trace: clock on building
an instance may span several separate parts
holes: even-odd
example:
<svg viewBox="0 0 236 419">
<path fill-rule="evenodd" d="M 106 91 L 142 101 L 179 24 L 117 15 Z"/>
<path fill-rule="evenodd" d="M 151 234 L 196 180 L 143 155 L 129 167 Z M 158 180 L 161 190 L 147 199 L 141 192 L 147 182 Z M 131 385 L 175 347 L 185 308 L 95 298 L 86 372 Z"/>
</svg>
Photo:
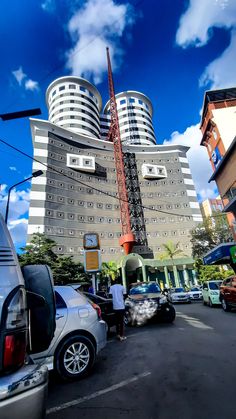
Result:
<svg viewBox="0 0 236 419">
<path fill-rule="evenodd" d="M 87 249 L 99 249 L 100 246 L 99 241 L 99 237 L 98 233 L 86 233 L 85 235 L 84 233 L 83 244 L 84 248 Z"/>
</svg>

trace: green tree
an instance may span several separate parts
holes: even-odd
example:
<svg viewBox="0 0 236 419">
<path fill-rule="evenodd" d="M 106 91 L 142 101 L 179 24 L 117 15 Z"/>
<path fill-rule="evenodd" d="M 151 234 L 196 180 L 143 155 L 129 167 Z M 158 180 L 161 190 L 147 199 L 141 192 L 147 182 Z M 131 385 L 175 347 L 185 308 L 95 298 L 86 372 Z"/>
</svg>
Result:
<svg viewBox="0 0 236 419">
<path fill-rule="evenodd" d="M 212 280 L 221 280 L 227 277 L 235 274 L 233 270 L 232 269 L 224 270 L 222 266 L 210 265 L 204 265 L 202 259 L 197 259 L 195 262 L 194 268 L 195 268 L 197 275 L 199 283 L 200 282 Z"/>
<path fill-rule="evenodd" d="M 167 241 L 169 242 L 162 244 L 163 248 L 164 248 L 164 252 L 162 252 L 159 256 L 159 258 L 160 260 L 171 259 L 173 263 L 175 257 L 176 258 L 182 256 L 184 257 L 186 256 L 179 246 L 180 246 L 180 242 L 175 243 L 171 241 Z"/>
<path fill-rule="evenodd" d="M 102 269 L 100 275 L 101 281 L 107 281 L 109 277 L 113 282 L 117 276 L 119 272 L 116 262 L 112 261 L 108 262 L 103 262 L 102 265 Z"/>
<path fill-rule="evenodd" d="M 67 257 L 63 256 L 60 256 L 55 253 L 54 249 L 57 244 L 55 241 L 50 239 L 43 234 L 39 233 L 34 233 L 30 243 L 21 249 L 24 252 L 18 256 L 19 260 L 21 266 L 32 264 L 47 264 L 51 269 L 53 274 L 54 284 L 65 284 L 73 282 L 79 282 L 84 281 L 89 279 L 89 277 L 84 271 L 83 265 L 79 262 L 75 262 L 71 256 Z"/>
<path fill-rule="evenodd" d="M 205 218 L 201 224 L 200 224 L 194 229 L 191 232 L 192 254 L 194 258 L 202 258 L 205 254 L 216 246 L 220 244 L 225 242 L 229 242 L 233 241 L 233 236 L 228 224 L 226 216 L 220 213 L 216 213 L 214 217 L 209 217 Z"/>
</svg>

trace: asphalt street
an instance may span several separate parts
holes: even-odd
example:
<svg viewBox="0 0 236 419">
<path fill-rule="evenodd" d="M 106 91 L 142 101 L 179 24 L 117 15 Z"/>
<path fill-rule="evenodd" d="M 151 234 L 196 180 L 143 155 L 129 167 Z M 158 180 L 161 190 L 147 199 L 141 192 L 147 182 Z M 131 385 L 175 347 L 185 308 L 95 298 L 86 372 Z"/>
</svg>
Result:
<svg viewBox="0 0 236 419">
<path fill-rule="evenodd" d="M 220 308 L 212 308 L 206 307 L 201 303 L 195 302 L 189 305 L 176 305 L 177 317 L 174 325 L 151 324 L 136 328 L 126 328 L 127 340 L 123 342 L 116 341 L 115 337 L 111 337 L 106 347 L 100 354 L 91 374 L 87 377 L 77 382 L 71 383 L 63 383 L 58 381 L 54 374 L 50 374 L 50 380 L 47 413 L 47 419 L 78 418 L 115 419 L 119 418 L 138 419 L 181 419 L 230 419 L 236 417 L 236 395 L 235 391 L 236 375 L 236 313 L 226 313 Z"/>
</svg>

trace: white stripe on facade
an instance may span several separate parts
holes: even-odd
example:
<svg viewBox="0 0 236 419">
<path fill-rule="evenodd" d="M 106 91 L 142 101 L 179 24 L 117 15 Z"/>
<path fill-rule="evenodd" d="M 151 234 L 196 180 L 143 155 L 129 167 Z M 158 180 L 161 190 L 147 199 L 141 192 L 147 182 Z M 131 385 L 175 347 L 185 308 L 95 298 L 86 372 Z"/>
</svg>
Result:
<svg viewBox="0 0 236 419">
<path fill-rule="evenodd" d="M 187 195 L 190 196 L 195 196 L 196 198 L 197 194 L 195 190 L 187 190 Z"/>
<path fill-rule="evenodd" d="M 185 157 L 181 157 L 180 156 L 179 161 L 183 163 L 188 163 L 188 159 Z"/>
<path fill-rule="evenodd" d="M 189 203 L 190 207 L 191 208 L 195 208 L 200 209 L 199 203 L 197 202 L 191 202 Z"/>
<path fill-rule="evenodd" d="M 34 156 L 39 157 L 48 157 L 48 150 L 46 149 L 39 149 L 35 148 L 34 151 Z"/>
<path fill-rule="evenodd" d="M 188 185 L 194 185 L 194 183 L 192 179 L 190 179 L 184 178 L 184 183 Z"/>
<path fill-rule="evenodd" d="M 202 222 L 203 220 L 202 216 L 197 216 L 193 215 L 193 221 Z"/>
<path fill-rule="evenodd" d="M 47 181 L 47 178 L 43 176 L 38 176 L 40 177 L 36 177 L 32 179 L 32 186 L 33 184 L 38 185 L 46 185 Z"/>
<path fill-rule="evenodd" d="M 42 164 L 36 161 L 33 161 L 33 170 L 46 170 L 46 169 L 45 165 Z"/>
<path fill-rule="evenodd" d="M 191 174 L 191 172 L 189 168 L 181 168 L 182 173 L 187 174 Z"/>
<path fill-rule="evenodd" d="M 29 212 L 29 216 L 41 216 L 39 217 L 45 216 L 45 208 L 31 207 L 30 206 Z"/>
<path fill-rule="evenodd" d="M 28 234 L 39 233 L 44 233 L 44 225 L 40 225 L 28 224 Z"/>
<path fill-rule="evenodd" d="M 36 191 L 31 190 L 30 195 L 30 199 L 33 200 L 40 200 L 45 201 L 46 199 L 46 192 L 42 192 Z"/>
<path fill-rule="evenodd" d="M 48 144 L 48 137 L 38 136 L 36 135 L 34 139 L 34 142 L 45 143 L 43 144 Z"/>
</svg>

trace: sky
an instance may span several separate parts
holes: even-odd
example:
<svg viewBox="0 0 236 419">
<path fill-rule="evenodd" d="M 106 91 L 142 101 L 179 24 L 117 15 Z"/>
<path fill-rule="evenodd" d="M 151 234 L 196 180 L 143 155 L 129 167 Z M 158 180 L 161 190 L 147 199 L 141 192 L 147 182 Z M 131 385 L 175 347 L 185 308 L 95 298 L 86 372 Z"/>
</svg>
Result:
<svg viewBox="0 0 236 419">
<path fill-rule="evenodd" d="M 57 0 L 11 0 L 0 0 L 0 51 L 1 55 L 0 78 L 1 95 L 0 104 L 0 114 L 37 107 L 41 107 L 42 115 L 38 118 L 49 119 L 45 100 L 45 92 L 49 84 L 58 77 L 68 75 L 82 76 L 96 85 L 102 96 L 104 105 L 108 99 L 107 65 L 106 60 L 106 46 L 109 46 L 112 61 L 115 91 L 136 90 L 146 94 L 153 103 L 154 110 L 153 121 L 158 144 L 183 144 L 190 147 L 188 157 L 199 200 L 210 198 L 218 194 L 214 183 L 208 183 L 211 173 L 211 168 L 205 148 L 200 147 L 201 134 L 199 126 L 204 95 L 206 90 L 236 86 L 236 0 Z M 0 210 L 4 215 L 8 189 L 12 185 L 30 176 L 32 172 L 32 161 L 16 152 L 0 142 L 1 165 L 0 170 Z M 30 183 L 26 182 L 12 192 L 9 216 L 9 228 L 17 248 L 25 244 L 29 203 Z M 25 118 L 0 123 L 0 139 L 33 156 L 29 120 Z"/>
</svg>

